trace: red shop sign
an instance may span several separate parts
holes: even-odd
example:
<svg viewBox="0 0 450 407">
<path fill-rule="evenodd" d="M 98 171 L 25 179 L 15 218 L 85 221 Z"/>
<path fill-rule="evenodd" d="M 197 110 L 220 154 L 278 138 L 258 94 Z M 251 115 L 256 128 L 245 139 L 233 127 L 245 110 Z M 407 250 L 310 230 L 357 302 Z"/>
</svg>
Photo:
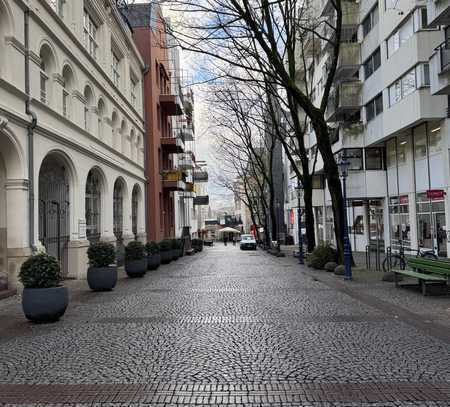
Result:
<svg viewBox="0 0 450 407">
<path fill-rule="evenodd" d="M 427 198 L 433 200 L 443 199 L 445 194 L 444 190 L 438 189 L 437 189 L 426 190 Z"/>
</svg>

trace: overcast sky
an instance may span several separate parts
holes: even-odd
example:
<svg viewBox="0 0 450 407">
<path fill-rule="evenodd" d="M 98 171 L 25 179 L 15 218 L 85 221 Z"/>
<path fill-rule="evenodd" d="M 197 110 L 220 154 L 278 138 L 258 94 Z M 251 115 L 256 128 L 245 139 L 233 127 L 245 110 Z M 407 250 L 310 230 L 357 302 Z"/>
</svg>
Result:
<svg viewBox="0 0 450 407">
<path fill-rule="evenodd" d="M 207 162 L 209 175 L 208 191 L 210 196 L 210 205 L 215 209 L 232 204 L 232 196 L 230 192 L 216 185 L 214 181 L 214 174 L 220 170 L 217 167 L 213 153 L 213 144 L 211 138 L 212 136 L 209 130 L 210 124 L 208 118 L 208 108 L 205 102 L 205 96 L 208 86 L 203 84 L 199 85 L 201 74 L 199 67 L 203 66 L 208 63 L 202 56 L 187 52 L 181 51 L 181 66 L 183 71 L 183 75 L 186 76 L 194 91 L 195 105 L 194 122 L 196 134 L 195 148 L 197 160 L 203 160 Z M 165 17 L 170 17 L 176 20 L 176 12 L 170 9 L 170 6 L 163 6 L 163 13 Z M 136 3 L 149 3 L 149 0 L 136 0 Z"/>
</svg>

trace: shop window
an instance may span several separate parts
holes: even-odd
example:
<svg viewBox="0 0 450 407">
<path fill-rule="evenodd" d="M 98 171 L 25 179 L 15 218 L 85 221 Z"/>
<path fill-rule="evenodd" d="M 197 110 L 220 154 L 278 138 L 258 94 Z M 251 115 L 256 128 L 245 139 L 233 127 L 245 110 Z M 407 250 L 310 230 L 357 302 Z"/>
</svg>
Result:
<svg viewBox="0 0 450 407">
<path fill-rule="evenodd" d="M 409 200 L 407 195 L 397 197 L 391 197 L 389 201 L 390 228 L 391 245 L 396 246 L 400 245 L 409 247 L 411 243 L 410 238 L 410 230 L 411 232 L 409 213 Z"/>
<path fill-rule="evenodd" d="M 416 160 L 419 160 L 425 158 L 427 154 L 426 137 L 426 126 L 424 125 L 414 129 L 414 156 Z"/>
<path fill-rule="evenodd" d="M 407 160 L 407 157 L 409 145 L 409 136 L 401 136 L 398 138 L 397 151 L 397 157 L 398 165 L 405 164 Z"/>
<path fill-rule="evenodd" d="M 382 148 L 366 148 L 365 151 L 365 160 L 366 170 L 380 170 L 384 169 L 383 150 Z"/>
<path fill-rule="evenodd" d="M 352 227 L 351 228 L 351 233 L 359 235 L 363 235 L 364 233 L 364 228 L 363 215 L 357 215 L 355 219 Z"/>
<path fill-rule="evenodd" d="M 441 148 L 442 135 L 440 127 L 436 127 L 436 128 L 430 130 L 429 139 L 429 152 L 430 154 L 437 153 L 441 151 L 442 147 Z"/>
<path fill-rule="evenodd" d="M 386 156 L 387 166 L 388 168 L 397 166 L 396 165 L 396 140 L 395 138 L 390 140 L 386 143 Z"/>
</svg>

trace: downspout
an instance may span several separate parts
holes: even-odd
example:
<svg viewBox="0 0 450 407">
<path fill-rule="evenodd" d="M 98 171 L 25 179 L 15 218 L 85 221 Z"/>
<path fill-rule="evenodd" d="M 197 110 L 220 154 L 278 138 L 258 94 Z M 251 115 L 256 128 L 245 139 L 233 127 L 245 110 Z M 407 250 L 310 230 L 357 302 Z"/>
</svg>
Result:
<svg viewBox="0 0 450 407">
<path fill-rule="evenodd" d="M 29 210 L 29 246 L 32 251 L 35 251 L 34 238 L 35 229 L 34 226 L 34 159 L 34 130 L 37 124 L 37 117 L 35 112 L 31 108 L 30 81 L 30 61 L 29 38 L 29 20 L 30 10 L 27 8 L 24 12 L 24 25 L 25 59 L 25 92 L 26 96 L 25 105 L 25 113 L 30 116 L 31 120 L 27 126 L 28 146 L 28 177 L 29 183 L 28 188 Z"/>
<path fill-rule="evenodd" d="M 144 161 L 144 174 L 145 178 L 144 191 L 145 221 L 146 239 L 150 242 L 150 231 L 148 227 L 149 223 L 150 216 L 149 209 L 149 176 L 148 151 L 147 151 L 149 140 L 148 141 L 149 131 L 148 125 L 149 121 L 148 118 L 145 94 L 145 89 L 146 85 L 145 83 L 147 74 L 151 73 L 150 72 L 150 66 L 146 64 L 142 72 L 143 77 L 142 96 L 142 108 L 144 119 L 144 135 L 143 139 Z"/>
</svg>

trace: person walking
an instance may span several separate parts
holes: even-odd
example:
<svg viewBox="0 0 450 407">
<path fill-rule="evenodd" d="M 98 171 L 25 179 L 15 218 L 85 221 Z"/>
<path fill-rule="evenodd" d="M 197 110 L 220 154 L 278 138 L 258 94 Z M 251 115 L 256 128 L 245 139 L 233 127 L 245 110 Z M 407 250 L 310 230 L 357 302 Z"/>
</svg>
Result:
<svg viewBox="0 0 450 407">
<path fill-rule="evenodd" d="M 224 233 L 223 242 L 224 240 L 224 245 L 227 246 L 228 238 L 229 237 L 225 234 Z"/>
</svg>

